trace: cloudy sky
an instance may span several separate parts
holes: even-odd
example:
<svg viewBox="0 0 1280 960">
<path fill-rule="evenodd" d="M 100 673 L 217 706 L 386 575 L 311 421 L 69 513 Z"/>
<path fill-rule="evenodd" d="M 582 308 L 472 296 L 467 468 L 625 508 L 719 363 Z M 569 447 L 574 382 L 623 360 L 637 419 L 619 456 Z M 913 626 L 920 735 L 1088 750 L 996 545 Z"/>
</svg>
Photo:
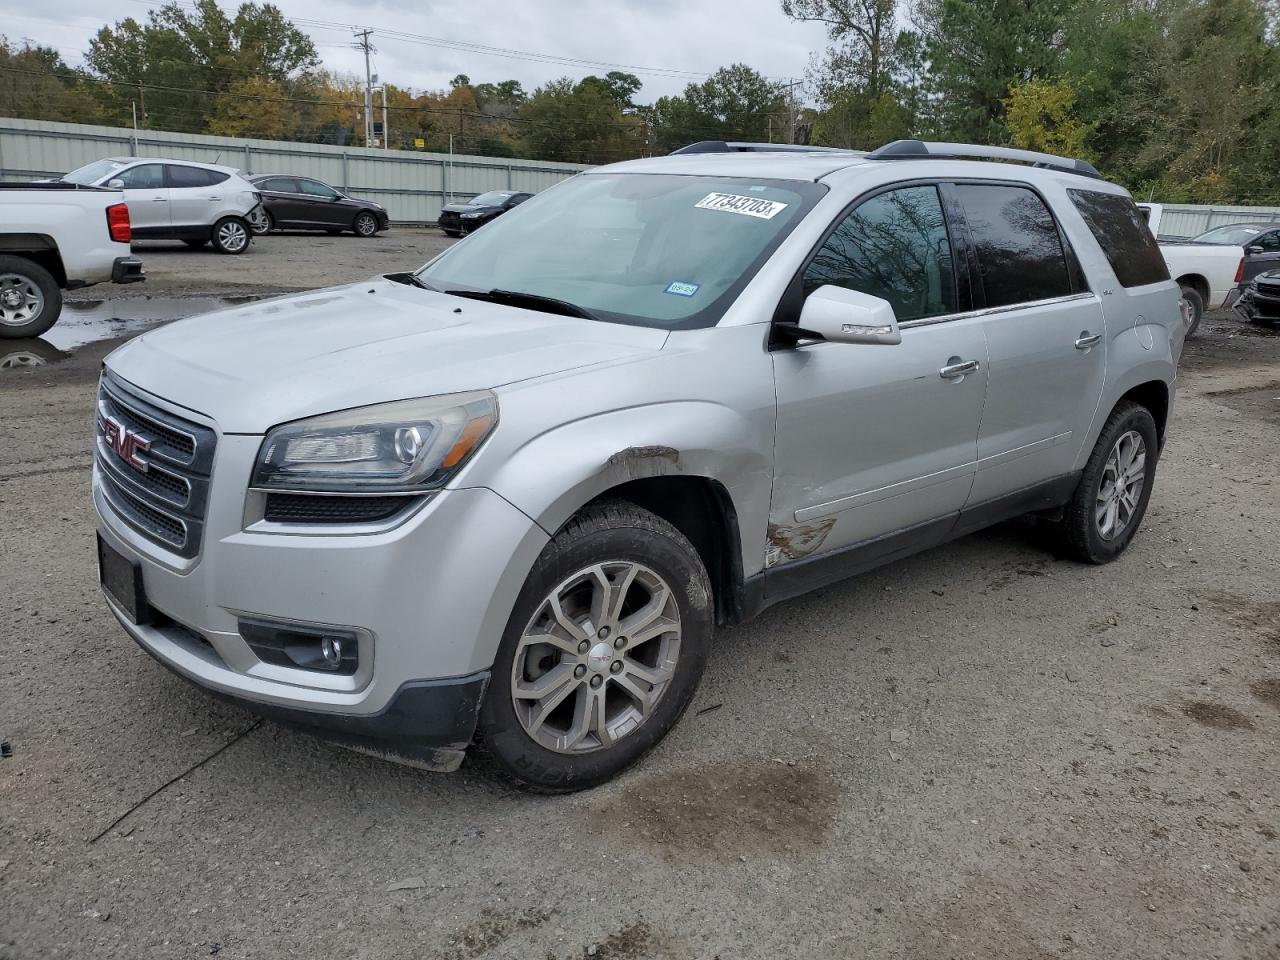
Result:
<svg viewBox="0 0 1280 960">
<path fill-rule="evenodd" d="M 795 24 L 783 16 L 777 0 L 473 0 L 274 0 L 281 9 L 314 39 L 327 68 L 363 74 L 363 56 L 349 47 L 351 29 L 357 25 L 375 30 L 375 69 L 383 79 L 403 87 L 439 89 L 458 73 L 465 73 L 476 83 L 515 78 L 529 89 L 556 77 L 608 72 L 612 63 L 639 75 L 645 84 L 638 98 L 643 102 L 681 91 L 687 83 L 732 62 L 745 62 L 774 78 L 802 77 L 811 53 L 824 45 L 824 31 L 816 24 Z M 1 30 L 11 38 L 56 47 L 69 63 L 79 63 L 90 36 L 107 21 L 131 16 L 143 21 L 153 0 L 126 0 L 104 5 L 98 0 L 62 0 L 19 6 L 6 0 Z M 440 45 L 437 40 L 502 49 L 505 55 Z M 547 56 L 590 62 L 580 63 L 546 60 Z M 233 0 L 218 0 L 225 10 L 233 8 Z"/>
</svg>

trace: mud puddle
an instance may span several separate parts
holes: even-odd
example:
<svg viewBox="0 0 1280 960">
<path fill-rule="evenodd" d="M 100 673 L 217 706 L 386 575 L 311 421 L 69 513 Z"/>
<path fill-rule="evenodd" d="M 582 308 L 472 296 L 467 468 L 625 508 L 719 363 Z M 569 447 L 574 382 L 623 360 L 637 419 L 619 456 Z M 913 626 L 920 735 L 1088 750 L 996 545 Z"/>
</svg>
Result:
<svg viewBox="0 0 1280 960">
<path fill-rule="evenodd" d="M 65 302 L 58 322 L 41 338 L 0 340 L 0 372 L 56 363 L 70 359 L 77 350 L 94 343 L 126 339 L 168 322 L 260 299 L 251 295 L 224 297 L 144 297 L 94 301 Z"/>
</svg>

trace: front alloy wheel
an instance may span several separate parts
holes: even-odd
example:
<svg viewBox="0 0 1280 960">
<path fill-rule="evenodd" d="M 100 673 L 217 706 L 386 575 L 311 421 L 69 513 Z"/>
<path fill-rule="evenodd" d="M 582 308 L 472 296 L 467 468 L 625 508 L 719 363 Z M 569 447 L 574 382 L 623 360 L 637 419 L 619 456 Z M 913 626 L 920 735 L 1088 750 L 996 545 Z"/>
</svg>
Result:
<svg viewBox="0 0 1280 960">
<path fill-rule="evenodd" d="M 663 738 L 687 707 L 705 666 L 713 624 L 711 584 L 697 551 L 676 528 L 655 515 L 629 503 L 615 501 L 592 504 L 562 528 L 541 553 L 517 600 L 499 648 L 478 723 L 482 743 L 503 771 L 521 786 L 544 792 L 566 792 L 594 786 L 620 773 Z"/>
<path fill-rule="evenodd" d="M 633 732 L 651 716 L 673 678 L 680 653 L 680 614 L 671 588 L 653 570 L 636 563 L 618 560 L 593 565 L 570 576 L 547 596 L 520 638 L 513 666 L 511 693 L 516 714 L 528 735 L 545 748 L 564 754 L 607 748 Z"/>
<path fill-rule="evenodd" d="M 378 227 L 376 218 L 373 215 L 366 212 L 360 214 L 355 218 L 353 226 L 354 232 L 359 236 L 363 238 L 373 237 L 377 232 Z"/>
</svg>

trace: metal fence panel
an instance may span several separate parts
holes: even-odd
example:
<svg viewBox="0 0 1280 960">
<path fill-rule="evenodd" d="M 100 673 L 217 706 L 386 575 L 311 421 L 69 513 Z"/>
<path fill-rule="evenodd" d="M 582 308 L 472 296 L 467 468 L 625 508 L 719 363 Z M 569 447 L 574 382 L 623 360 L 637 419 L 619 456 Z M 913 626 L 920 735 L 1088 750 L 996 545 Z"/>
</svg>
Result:
<svg viewBox="0 0 1280 960">
<path fill-rule="evenodd" d="M 1280 208 L 1270 207 L 1253 207 L 1222 205 L 1165 205 L 1159 228 L 1161 236 L 1176 238 L 1194 237 L 1213 228 L 1233 223 L 1252 222 L 1280 222 Z"/>
<path fill-rule="evenodd" d="M 386 205 L 394 223 L 434 223 L 444 202 L 462 201 L 488 190 L 541 190 L 584 169 L 587 165 L 406 151 L 400 151 L 185 134 L 0 117 L 0 181 L 53 177 L 105 156 L 154 156 L 228 165 L 247 173 L 281 173 L 318 178 L 356 196 L 364 196 Z"/>
</svg>

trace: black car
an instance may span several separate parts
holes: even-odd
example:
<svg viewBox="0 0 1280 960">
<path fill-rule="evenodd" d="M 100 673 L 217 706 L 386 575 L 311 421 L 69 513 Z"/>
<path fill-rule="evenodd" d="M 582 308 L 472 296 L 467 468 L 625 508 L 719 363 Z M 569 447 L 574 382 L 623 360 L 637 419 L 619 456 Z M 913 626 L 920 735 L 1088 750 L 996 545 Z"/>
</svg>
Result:
<svg viewBox="0 0 1280 960">
<path fill-rule="evenodd" d="M 1260 274 L 1244 285 L 1243 292 L 1234 305 L 1235 310 L 1250 322 L 1274 324 L 1280 321 L 1280 270 L 1272 270 Z"/>
<path fill-rule="evenodd" d="M 455 237 L 475 229 L 493 220 L 508 210 L 530 198 L 532 193 L 511 191 L 491 191 L 479 195 L 465 203 L 448 204 L 443 207 L 438 222 L 441 228 L 447 235 Z"/>
<path fill-rule="evenodd" d="M 1210 230 L 1194 238 L 1190 242 L 1230 245 L 1244 248 L 1244 255 L 1237 281 L 1238 287 L 1229 294 L 1225 306 L 1231 306 L 1242 296 L 1254 278 L 1265 272 L 1280 268 L 1280 222 L 1256 222 L 1228 224 Z"/>
<path fill-rule="evenodd" d="M 334 235 L 347 229 L 362 237 L 371 237 L 390 226 L 390 220 L 385 208 L 375 202 L 348 197 L 333 187 L 314 179 L 290 175 L 264 174 L 248 177 L 261 193 L 265 215 L 251 224 L 255 233 L 262 234 L 274 229 L 325 230 Z"/>
</svg>

